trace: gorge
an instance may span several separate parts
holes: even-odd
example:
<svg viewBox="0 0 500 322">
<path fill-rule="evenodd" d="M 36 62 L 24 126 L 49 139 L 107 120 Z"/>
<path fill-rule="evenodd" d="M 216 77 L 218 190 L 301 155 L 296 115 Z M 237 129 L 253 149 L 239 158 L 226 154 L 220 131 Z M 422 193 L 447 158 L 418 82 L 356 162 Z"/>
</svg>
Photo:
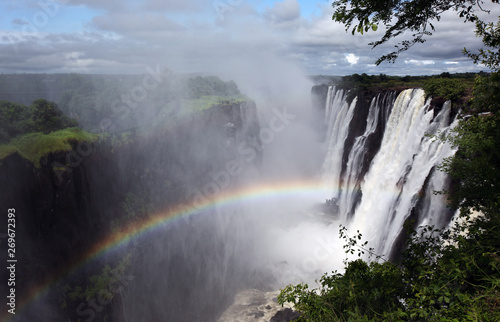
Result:
<svg viewBox="0 0 500 322">
<path fill-rule="evenodd" d="M 403 228 L 404 223 L 412 221 L 413 228 L 427 223 L 445 228 L 454 214 L 446 207 L 445 198 L 432 192 L 449 189 L 450 181 L 436 167 L 455 151 L 432 136 L 449 130 L 453 126 L 457 112 L 448 102 L 439 107 L 421 89 L 356 91 L 331 84 L 305 84 L 299 100 L 289 105 L 264 100 L 264 106 L 247 98 L 227 98 L 211 103 L 209 107 L 192 113 L 186 112 L 185 104 L 193 104 L 177 92 L 166 102 L 158 101 L 153 94 L 147 98 L 160 108 L 145 112 L 148 126 L 140 127 L 133 123 L 116 128 L 114 137 L 101 134 L 100 138 L 86 144 L 74 140 L 70 151 L 52 152 L 41 158 L 39 167 L 19 154 L 12 153 L 2 158 L 0 166 L 1 186 L 10 188 L 0 198 L 2 209 L 15 208 L 19 215 L 17 223 L 18 279 L 23 285 L 18 294 L 18 310 L 10 321 L 200 321 L 217 321 L 239 293 L 254 289 L 264 292 L 272 292 L 290 283 L 315 280 L 325 272 L 341 268 L 345 257 L 337 231 L 342 223 L 353 236 L 359 229 L 377 255 L 396 260 L 406 237 Z M 249 320 L 257 320 L 266 313 L 259 310 L 245 313 Z M 86 119 L 87 131 L 103 125 Z M 58 99 L 78 102 L 77 95 Z"/>
</svg>

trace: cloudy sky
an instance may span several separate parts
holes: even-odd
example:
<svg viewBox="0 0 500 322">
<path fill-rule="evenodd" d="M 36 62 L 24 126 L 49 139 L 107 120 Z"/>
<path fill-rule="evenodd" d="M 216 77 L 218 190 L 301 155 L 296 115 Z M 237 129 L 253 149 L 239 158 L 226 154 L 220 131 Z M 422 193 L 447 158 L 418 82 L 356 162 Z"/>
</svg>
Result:
<svg viewBox="0 0 500 322">
<path fill-rule="evenodd" d="M 425 44 L 420 45 L 401 55 L 396 64 L 384 63 L 378 67 L 373 64 L 380 55 L 390 52 L 394 48 L 390 45 L 372 50 L 368 43 L 380 37 L 380 31 L 354 36 L 344 31 L 344 26 L 333 22 L 331 1 L 281 0 L 80 0 L 0 0 L 0 73 L 53 73 L 68 72 L 91 73 L 143 73 L 148 66 L 159 66 L 181 73 L 203 72 L 212 73 L 222 69 L 251 68 L 257 65 L 268 66 L 289 63 L 309 74 L 342 75 L 357 73 L 400 75 L 436 74 L 446 71 L 453 73 L 481 70 L 460 53 L 464 47 L 477 48 L 482 44 L 474 35 L 472 25 L 463 23 L 453 12 L 444 15 L 442 21 L 436 24 L 436 32 Z M 493 10 L 490 20 L 497 21 L 500 6 L 488 4 Z"/>
</svg>

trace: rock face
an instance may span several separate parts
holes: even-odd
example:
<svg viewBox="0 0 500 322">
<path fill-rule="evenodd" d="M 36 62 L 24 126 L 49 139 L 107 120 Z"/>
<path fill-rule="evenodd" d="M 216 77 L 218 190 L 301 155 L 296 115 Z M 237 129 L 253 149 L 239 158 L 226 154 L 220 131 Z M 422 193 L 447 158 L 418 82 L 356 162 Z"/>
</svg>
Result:
<svg viewBox="0 0 500 322">
<path fill-rule="evenodd" d="M 301 315 L 300 313 L 289 308 L 283 310 L 281 310 L 276 313 L 276 315 L 271 318 L 270 322 L 286 322 L 293 321 L 299 318 Z"/>
<path fill-rule="evenodd" d="M 292 313 L 291 305 L 285 303 L 286 313 L 280 313 L 283 307 L 278 304 L 277 296 L 280 291 L 270 292 L 266 292 L 255 289 L 249 289 L 241 292 L 236 295 L 233 303 L 221 316 L 217 322 L 243 322 L 266 321 L 289 321 L 283 316 L 296 316 Z"/>
<path fill-rule="evenodd" d="M 59 269 L 61 264 L 69 262 L 74 259 L 74 255 L 81 252 L 101 234 L 103 226 L 103 216 L 96 204 L 92 204 L 91 182 L 86 164 L 82 164 L 62 174 L 56 172 L 51 165 L 52 162 L 64 161 L 66 153 L 57 153 L 48 156 L 45 163 L 39 168 L 35 168 L 32 163 L 22 158 L 17 154 L 11 155 L 1 161 L 0 170 L 0 186 L 9 188 L 2 191 L 0 198 L 1 209 L 16 208 L 16 256 L 19 262 L 18 268 L 19 280 L 25 287 L 19 290 L 20 297 L 33 285 L 47 278 L 55 271 Z"/>
<path fill-rule="evenodd" d="M 259 136 L 259 126 L 255 104 L 251 101 L 235 103 L 231 102 L 177 119 L 164 126 L 140 133 L 118 143 L 107 140 L 98 141 L 90 149 L 84 151 L 75 145 L 73 152 L 48 154 L 39 169 L 15 153 L 0 161 L 0 186 L 4 187 L 0 196 L 0 209 L 16 208 L 16 247 L 19 264 L 17 270 L 17 281 L 24 286 L 18 290 L 18 303 L 36 285 L 50 281 L 77 259 L 92 245 L 107 235 L 118 222 L 138 219 L 150 213 L 171 207 L 179 203 L 190 203 L 196 195 L 192 191 L 202 191 L 205 186 L 213 187 L 214 182 L 227 188 L 238 183 L 235 176 L 228 183 L 215 181 L 213 175 L 225 170 L 229 162 L 239 162 L 243 166 L 252 166 L 258 163 L 262 155 Z M 44 310 L 24 310 L 21 320 L 54 321 L 85 318 L 76 314 L 80 299 L 62 311 L 60 304 L 60 294 L 58 289 L 51 289 L 45 299 Z M 182 277 L 182 269 L 188 272 L 189 263 L 183 264 L 183 258 L 169 258 L 164 268 L 173 280 L 190 282 L 190 277 Z M 101 270 L 104 264 L 98 264 L 77 276 L 72 276 L 67 282 L 73 285 L 84 285 L 90 276 Z M 172 310 L 172 320 L 191 309 L 193 299 L 186 298 L 180 305 L 163 304 Z M 102 316 L 114 317 L 115 322 L 124 317 L 112 310 L 123 310 L 121 303 L 113 303 L 105 307 Z M 194 316 L 211 314 L 215 318 L 219 313 L 217 308 L 210 311 L 198 311 Z M 220 241 L 205 244 L 213 248 L 222 247 Z M 6 280 L 8 270 L 1 270 L 0 280 Z M 141 262 L 131 269 L 140 274 Z M 128 206 L 130 213 L 136 218 L 128 218 L 125 210 Z M 3 295 L 6 284 L 1 284 L 0 289 Z M 170 283 L 172 293 L 176 292 L 174 284 Z M 2 251 L 2 260 L 7 252 Z M 241 152 L 242 145 L 247 154 Z M 77 163 L 72 156 L 78 156 Z M 114 254 L 118 259 L 122 254 Z M 248 157 L 251 150 L 252 160 Z M 142 260 L 139 256 L 133 260 Z"/>
<path fill-rule="evenodd" d="M 312 120 L 313 124 L 317 127 L 317 131 L 319 139 L 322 141 L 325 139 L 326 127 L 324 120 L 325 110 L 329 85 L 323 85 L 316 85 L 312 87 L 311 92 L 311 96 L 312 116 L 313 114 Z M 317 126 L 321 124 L 323 126 Z"/>
</svg>

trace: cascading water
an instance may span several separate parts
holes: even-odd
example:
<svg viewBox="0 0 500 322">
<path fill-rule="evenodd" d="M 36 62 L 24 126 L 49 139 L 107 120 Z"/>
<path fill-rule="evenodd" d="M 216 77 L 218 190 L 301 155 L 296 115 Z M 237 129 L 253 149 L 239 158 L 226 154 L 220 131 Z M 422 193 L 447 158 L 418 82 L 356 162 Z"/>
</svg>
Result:
<svg viewBox="0 0 500 322">
<path fill-rule="evenodd" d="M 350 104 L 346 100 L 346 92 L 343 90 L 338 90 L 334 87 L 330 87 L 328 91 L 326 111 L 327 129 L 327 136 L 328 140 L 327 145 L 328 153 L 323 166 L 325 177 L 325 181 L 330 182 L 334 182 L 340 178 L 342 167 L 342 156 L 344 147 L 344 143 L 349 133 L 349 124 L 351 121 L 354 113 L 354 109 L 357 99 L 356 97 Z M 332 188 L 334 192 L 341 188 L 334 184 Z"/>
<path fill-rule="evenodd" d="M 373 98 L 369 107 L 364 133 L 356 138 L 350 147 L 345 144 L 351 119 L 356 103 L 355 98 L 350 105 L 346 101 L 346 92 L 333 87 L 329 87 L 326 111 L 326 119 L 328 123 L 328 150 L 324 165 L 324 180 L 333 190 L 332 196 L 339 219 L 353 233 L 359 230 L 379 255 L 390 256 L 406 221 L 411 215 L 417 225 L 432 224 L 443 227 L 450 218 L 450 213 L 442 197 L 434 195 L 433 191 L 445 189 L 447 182 L 445 174 L 435 169 L 443 160 L 456 152 L 449 145 L 428 136 L 451 129 L 451 105 L 447 102 L 440 111 L 430 107 L 430 99 L 426 100 L 424 91 L 420 89 L 406 90 L 400 93 L 394 102 L 394 92 L 382 93 Z M 378 142 L 368 139 L 381 127 L 377 125 L 383 125 L 384 131 Z M 389 119 L 384 119 L 380 110 L 390 108 Z M 366 152 L 374 149 L 373 145 L 380 147 L 374 156 Z M 363 163 L 368 164 L 367 172 L 363 173 Z M 342 160 L 342 155 L 349 156 Z"/>
</svg>

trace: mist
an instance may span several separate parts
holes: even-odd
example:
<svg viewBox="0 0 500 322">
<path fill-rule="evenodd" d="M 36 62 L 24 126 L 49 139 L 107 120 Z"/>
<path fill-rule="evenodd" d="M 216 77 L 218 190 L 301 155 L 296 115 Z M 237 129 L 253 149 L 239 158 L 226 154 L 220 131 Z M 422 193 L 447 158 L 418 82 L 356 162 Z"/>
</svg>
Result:
<svg viewBox="0 0 500 322">
<path fill-rule="evenodd" d="M 241 292 L 253 289 L 270 294 L 289 284 L 305 282 L 314 287 L 323 273 L 343 269 L 344 251 L 338 235 L 339 223 L 350 223 L 347 215 L 340 220 L 324 211 L 325 201 L 340 191 L 343 161 L 335 169 L 323 166 L 326 157 L 343 159 L 344 140 L 333 135 L 327 139 L 338 144 L 340 152 L 333 156 L 325 139 L 325 119 L 317 116 L 311 101 L 311 89 L 314 85 L 304 62 L 317 56 L 307 54 L 324 45 L 324 34 L 318 30 L 310 40 L 306 35 L 320 25 L 303 18 L 297 1 L 286 0 L 264 8 L 257 8 L 244 1 L 215 2 L 195 1 L 175 1 L 166 5 L 158 0 L 132 6 L 116 1 L 86 1 L 89 18 L 84 33 L 60 33 L 57 13 L 42 27 L 17 21 L 20 31 L 0 45 L 9 50 L 18 50 L 18 55 L 2 55 L 10 64 L 1 71 L 51 72 L 43 75 L 30 75 L 34 83 L 21 93 L 14 85 L 23 83 L 22 75 L 8 75 L 6 99 L 29 105 L 41 93 L 48 99 L 55 101 L 66 115 L 76 119 L 83 130 L 102 135 L 88 150 L 75 147 L 78 158 L 71 164 L 71 153 L 59 153 L 43 163 L 36 182 L 43 187 L 30 194 L 19 188 L 20 202 L 31 201 L 46 185 L 56 192 L 50 200 L 64 204 L 57 210 L 74 216 L 62 222 L 73 228 L 58 240 L 58 230 L 52 230 L 53 210 L 43 208 L 50 201 L 19 207 L 50 228 L 29 227 L 22 256 L 36 257 L 25 269 L 30 273 L 37 264 L 50 263 L 46 271 L 65 272 L 49 280 L 47 289 L 13 321 L 42 319 L 48 321 L 78 318 L 88 321 L 217 321 Z M 83 256 L 115 234 L 124 240 L 89 259 Z M 339 66 L 339 71 L 354 71 L 354 65 L 336 57 L 327 66 Z M 355 138 L 349 120 L 338 123 L 346 137 Z M 138 228 L 152 218 L 162 219 L 144 231 Z M 113 281 L 104 286 L 94 283 L 96 275 Z M 61 246 L 60 253 L 42 248 L 45 244 Z M 350 170 L 359 182 L 365 174 L 356 168 Z M 363 227 L 366 216 L 355 220 L 352 228 Z M 344 208 L 354 210 L 359 200 L 349 201 Z M 369 106 L 356 107 L 354 102 L 351 112 L 369 110 Z M 365 186 L 373 190 L 381 189 L 374 180 Z M 369 148 L 359 144 L 361 159 Z M 325 173 L 335 174 L 325 186 Z M 134 232 L 125 237 L 119 234 L 129 228 Z M 31 175 L 26 177 L 25 186 L 32 187 Z M 379 141 L 383 135 L 382 124 L 377 134 Z M 392 235 L 398 235 L 398 227 L 391 227 Z M 380 161 L 378 173 L 383 173 L 384 163 Z M 338 101 L 349 109 L 345 97 Z M 330 112 L 330 124 L 334 124 L 335 114 Z M 388 210 L 397 201 L 386 201 Z M 46 279 L 42 271 L 36 283 Z M 320 108 L 341 109 L 331 104 Z M 299 31 L 291 38 L 288 29 Z M 375 199 L 364 211 L 368 214 Z M 55 46 L 39 46 L 45 41 Z M 223 97 L 213 104 L 213 96 Z M 396 184 L 405 181 L 395 176 Z M 378 222 L 384 223 L 385 211 Z M 85 2 L 71 1 L 75 6 Z"/>
<path fill-rule="evenodd" d="M 155 57 L 156 48 L 130 49 L 126 64 L 103 68 L 113 74 L 41 75 L 37 90 L 50 96 L 68 116 L 76 118 L 86 131 L 110 135 L 73 166 L 71 173 L 82 171 L 89 181 L 88 212 L 103 224 L 88 242 L 90 248 L 120 228 L 122 217 L 129 226 L 151 215 L 161 215 L 181 206 L 190 213 L 168 221 L 93 259 L 50 288 L 48 295 L 41 298 L 18 319 L 35 318 L 41 304 L 47 320 L 65 314 L 89 320 L 138 321 L 168 320 L 177 321 L 217 320 L 239 292 L 249 289 L 273 292 L 290 283 L 308 281 L 312 283 L 323 272 L 341 268 L 341 260 L 334 251 L 338 245 L 335 241 L 337 227 L 323 217 L 313 215 L 314 207 L 324 202 L 327 196 L 316 184 L 320 179 L 324 148 L 318 137 L 318 127 L 311 116 L 311 88 L 314 84 L 296 61 L 271 49 L 280 38 L 267 35 L 263 25 L 250 24 L 243 30 L 230 29 L 233 25 L 229 18 L 223 23 L 233 36 L 223 33 L 219 35 L 189 34 L 185 41 Z M 194 82 L 201 88 L 204 81 L 216 82 L 212 75 L 224 80 L 227 91 L 239 91 L 247 103 L 230 103 L 230 109 L 216 106 L 190 115 L 189 111 Z M 101 294 L 74 301 L 60 290 L 69 285 L 71 290 L 91 284 L 91 276 L 102 275 L 103 267 L 109 266 L 113 271 L 123 264 L 128 268 L 118 277 L 118 287 L 97 290 L 110 293 L 115 300 L 100 307 L 92 304 Z M 222 197 L 240 191 L 244 193 L 229 202 L 218 202 Z M 64 310 L 53 301 L 61 293 L 68 303 Z M 12 99 L 28 104 L 29 96 L 17 97 L 13 94 Z M 199 202 L 212 206 L 196 208 Z M 235 163 L 239 171 L 231 171 Z M 265 193 L 250 192 L 267 189 Z"/>
<path fill-rule="evenodd" d="M 255 153 L 261 155 L 260 162 L 249 161 L 244 153 L 229 159 L 239 160 L 242 170 L 238 175 L 230 177 L 230 182 L 226 188 L 219 171 L 213 169 L 208 175 L 209 181 L 199 186 L 199 177 L 186 178 L 189 186 L 198 188 L 188 195 L 217 200 L 217 196 L 205 193 L 215 186 L 218 194 L 223 195 L 233 190 L 276 185 L 276 192 L 248 199 L 244 198 L 227 204 L 215 204 L 213 208 L 202 210 L 191 217 L 176 221 L 142 240 L 141 253 L 131 274 L 135 277 L 123 293 L 124 316 L 133 321 L 146 321 L 168 316 L 175 320 L 193 321 L 202 318 L 212 320 L 231 304 L 236 294 L 247 289 L 258 289 L 264 292 L 274 291 L 291 283 L 305 281 L 312 283 L 324 272 L 341 269 L 341 258 L 338 252 L 337 227 L 328 220 L 311 215 L 311 209 L 325 200 L 327 195 L 322 191 L 306 187 L 282 194 L 279 187 L 290 182 L 319 182 L 324 151 L 311 117 L 311 102 L 310 91 L 313 84 L 302 69 L 294 62 L 244 46 L 238 49 L 238 44 L 225 44 L 223 48 L 232 53 L 221 62 L 210 61 L 211 70 L 201 75 L 216 75 L 227 81 L 234 81 L 241 92 L 255 102 L 260 127 L 257 138 L 261 145 L 257 148 L 244 137 L 240 143 L 247 149 L 255 148 Z M 206 153 L 194 150 L 192 163 L 216 169 L 218 161 L 208 157 Z M 155 159 L 162 159 L 162 148 L 155 151 L 143 150 L 143 154 Z M 220 138 L 207 136 L 205 140 L 216 141 Z M 137 168 L 149 167 L 136 161 Z M 145 190 L 155 191 L 154 187 L 144 186 Z M 204 47 L 199 47 L 198 52 L 204 52 Z"/>
</svg>

